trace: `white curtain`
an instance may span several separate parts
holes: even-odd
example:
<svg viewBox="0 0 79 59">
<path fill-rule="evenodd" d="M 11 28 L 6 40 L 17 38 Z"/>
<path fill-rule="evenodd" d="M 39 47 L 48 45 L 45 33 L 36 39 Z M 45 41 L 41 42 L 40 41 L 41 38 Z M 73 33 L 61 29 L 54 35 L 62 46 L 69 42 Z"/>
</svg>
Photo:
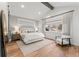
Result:
<svg viewBox="0 0 79 59">
<path fill-rule="evenodd" d="M 69 13 L 64 14 L 63 19 L 62 32 L 63 34 L 67 34 L 70 35 L 70 22 L 72 19 L 73 12 L 69 12 Z"/>
</svg>

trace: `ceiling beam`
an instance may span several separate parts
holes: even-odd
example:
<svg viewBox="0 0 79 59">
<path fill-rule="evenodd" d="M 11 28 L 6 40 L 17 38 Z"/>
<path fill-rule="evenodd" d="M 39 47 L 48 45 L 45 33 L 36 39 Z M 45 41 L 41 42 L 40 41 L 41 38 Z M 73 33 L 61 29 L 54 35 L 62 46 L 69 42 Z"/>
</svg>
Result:
<svg viewBox="0 0 79 59">
<path fill-rule="evenodd" d="M 47 2 L 41 2 L 41 3 L 50 9 L 53 10 L 54 8 L 52 5 Z"/>
</svg>

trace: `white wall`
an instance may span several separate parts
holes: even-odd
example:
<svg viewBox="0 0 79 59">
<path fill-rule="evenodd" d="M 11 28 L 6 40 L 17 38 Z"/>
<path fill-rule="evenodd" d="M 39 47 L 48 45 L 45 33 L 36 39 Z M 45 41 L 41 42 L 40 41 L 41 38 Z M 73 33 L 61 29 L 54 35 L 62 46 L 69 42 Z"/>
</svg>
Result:
<svg viewBox="0 0 79 59">
<path fill-rule="evenodd" d="M 70 30 L 71 42 L 73 45 L 78 45 L 79 47 L 79 7 L 75 7 L 77 6 L 73 7 L 60 7 L 55 9 L 49 14 L 48 15 L 48 16 L 52 16 L 58 14 L 62 14 L 60 13 L 66 12 L 70 10 L 74 10 L 72 19 L 70 21 Z M 71 16 L 70 15 L 70 17 L 71 17 Z"/>
<path fill-rule="evenodd" d="M 15 26 L 19 26 L 18 27 L 23 25 L 26 26 L 34 26 L 34 28 L 38 28 L 38 31 L 41 32 L 42 30 L 41 25 L 42 27 L 42 21 L 38 21 L 26 19 L 19 18 L 11 15 L 9 17 L 9 29 L 10 29 Z"/>
<path fill-rule="evenodd" d="M 9 15 L 9 27 L 11 27 L 17 24 L 16 23 L 17 18 L 11 15 Z"/>
<path fill-rule="evenodd" d="M 75 8 L 75 12 L 73 14 L 73 18 L 71 22 L 71 30 L 72 42 L 74 45 L 78 45 L 79 47 L 79 7 L 77 8 Z"/>
</svg>

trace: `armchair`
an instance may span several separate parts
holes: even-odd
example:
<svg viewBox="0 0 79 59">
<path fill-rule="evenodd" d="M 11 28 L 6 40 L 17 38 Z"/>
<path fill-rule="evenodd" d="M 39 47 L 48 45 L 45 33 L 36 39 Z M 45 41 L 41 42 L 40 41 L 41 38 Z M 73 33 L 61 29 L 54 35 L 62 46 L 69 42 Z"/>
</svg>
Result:
<svg viewBox="0 0 79 59">
<path fill-rule="evenodd" d="M 71 39 L 69 35 L 62 35 L 60 36 L 56 36 L 55 38 L 55 42 L 58 44 L 63 45 L 67 45 L 67 44 L 71 45 L 71 43 L 70 39 Z"/>
</svg>

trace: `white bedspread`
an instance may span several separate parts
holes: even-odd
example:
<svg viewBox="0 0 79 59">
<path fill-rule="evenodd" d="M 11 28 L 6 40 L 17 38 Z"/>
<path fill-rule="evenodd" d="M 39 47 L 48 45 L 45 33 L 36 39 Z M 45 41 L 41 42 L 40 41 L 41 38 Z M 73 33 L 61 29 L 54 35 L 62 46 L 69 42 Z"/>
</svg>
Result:
<svg viewBox="0 0 79 59">
<path fill-rule="evenodd" d="M 35 41 L 42 40 L 44 38 L 44 34 L 39 32 L 34 32 L 36 33 L 23 33 L 21 34 L 23 38 L 22 40 L 26 43 L 30 43 Z"/>
</svg>

